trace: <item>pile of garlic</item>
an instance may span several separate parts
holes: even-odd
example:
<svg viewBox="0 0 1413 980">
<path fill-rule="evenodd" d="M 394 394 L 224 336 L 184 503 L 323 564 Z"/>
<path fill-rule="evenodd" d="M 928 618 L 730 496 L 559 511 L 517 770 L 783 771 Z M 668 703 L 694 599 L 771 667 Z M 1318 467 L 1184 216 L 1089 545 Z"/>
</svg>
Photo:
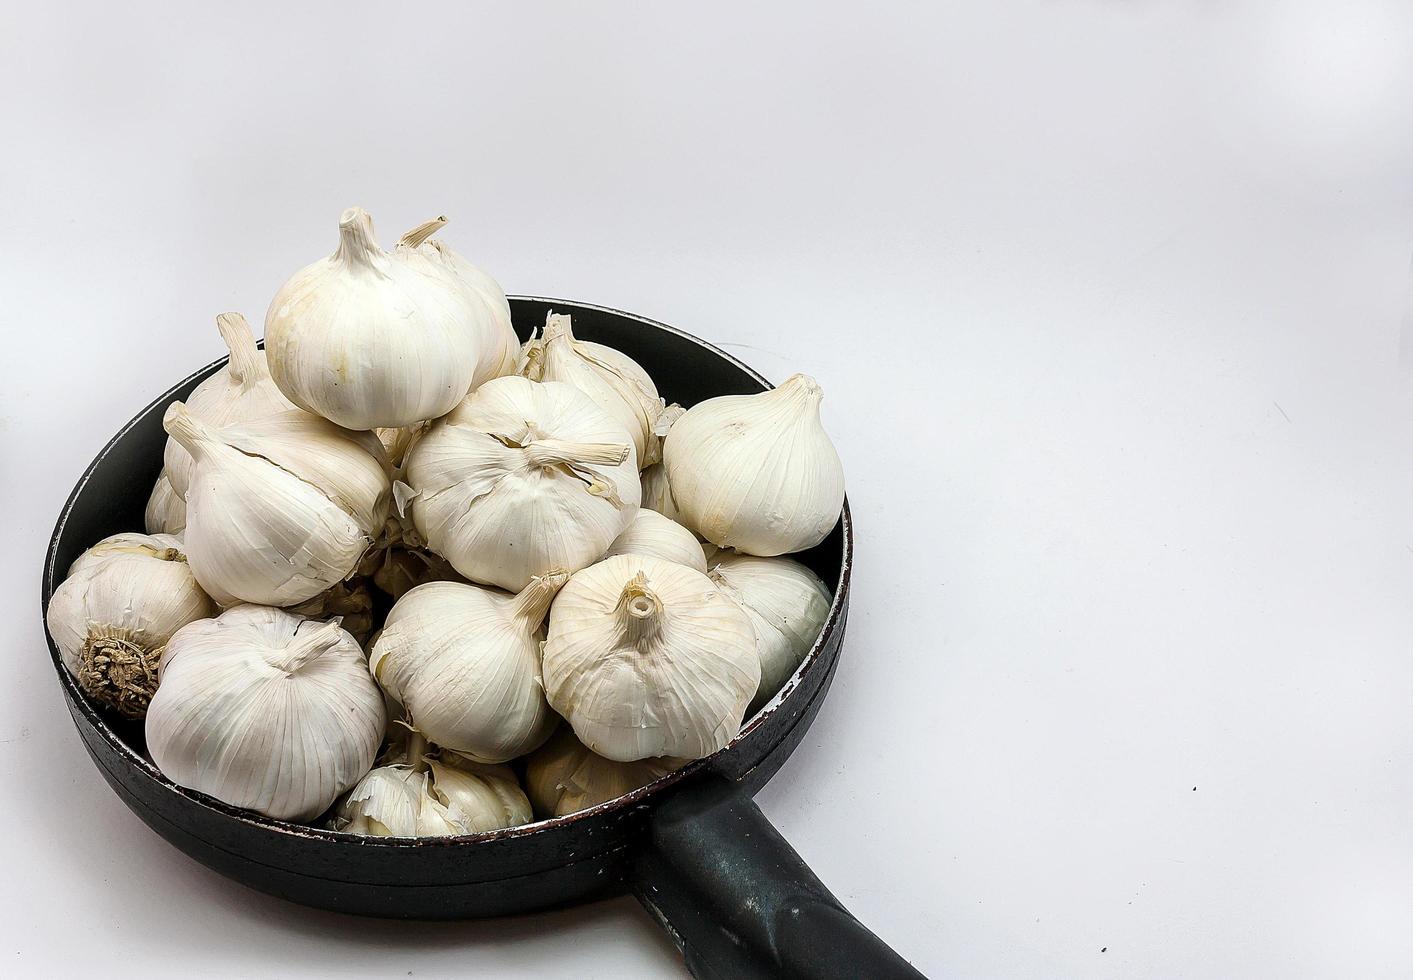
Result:
<svg viewBox="0 0 1413 980">
<path fill-rule="evenodd" d="M 831 607 L 830 590 L 806 566 L 783 556 L 817 546 L 838 522 L 844 496 L 841 463 L 819 420 L 820 386 L 801 374 L 762 394 L 715 397 L 686 410 L 665 403 L 653 378 L 626 353 L 576 337 L 569 317 L 550 313 L 540 335 L 520 345 L 505 295 L 493 279 L 434 238 L 447 219 L 426 221 L 385 252 L 364 210 L 343 213 L 336 252 L 295 272 L 267 310 L 265 351 L 238 313 L 216 318 L 230 361 L 164 414 L 169 439 L 146 513 L 146 533 L 120 533 L 97 543 L 73 564 L 46 611 L 51 637 L 82 690 L 101 707 L 143 722 L 151 761 L 178 785 L 275 819 L 316 822 L 347 833 L 395 837 L 484 833 L 605 803 L 726 746 L 752 712 L 775 697 L 815 643 Z"/>
</svg>

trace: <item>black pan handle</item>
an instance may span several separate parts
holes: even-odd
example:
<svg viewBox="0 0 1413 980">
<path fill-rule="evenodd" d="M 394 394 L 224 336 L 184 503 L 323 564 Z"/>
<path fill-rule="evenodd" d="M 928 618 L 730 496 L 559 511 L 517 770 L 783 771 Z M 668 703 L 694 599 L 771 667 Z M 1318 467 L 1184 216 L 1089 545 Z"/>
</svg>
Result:
<svg viewBox="0 0 1413 980">
<path fill-rule="evenodd" d="M 856 920 L 826 888 L 743 790 L 719 775 L 708 773 L 676 791 L 650 816 L 649 829 L 635 859 L 633 887 L 639 899 L 680 945 L 689 971 L 700 980 L 752 980 L 770 978 L 870 978 L 876 980 L 923 977 L 910 964 Z"/>
</svg>

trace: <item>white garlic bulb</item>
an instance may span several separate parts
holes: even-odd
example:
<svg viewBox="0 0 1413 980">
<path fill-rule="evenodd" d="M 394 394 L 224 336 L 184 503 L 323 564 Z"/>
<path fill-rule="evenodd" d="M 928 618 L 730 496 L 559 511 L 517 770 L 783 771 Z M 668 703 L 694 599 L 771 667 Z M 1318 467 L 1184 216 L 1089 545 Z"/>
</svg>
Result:
<svg viewBox="0 0 1413 980">
<path fill-rule="evenodd" d="M 516 596 L 468 583 L 435 582 L 415 587 L 396 602 L 372 647 L 368 668 L 387 693 L 403 705 L 410 725 L 436 744 L 484 762 L 503 762 L 531 751 L 546 739 L 555 721 L 545 700 L 539 665 L 540 628 L 555 593 L 568 577 L 562 572 L 535 579 Z"/>
<path fill-rule="evenodd" d="M 485 315 L 471 319 L 470 324 L 476 334 L 479 355 L 472 383 L 473 389 L 488 380 L 514 373 L 521 345 L 513 327 L 510 308 L 504 291 L 492 277 L 453 251 L 443 242 L 430 238 L 447 223 L 446 217 L 439 217 L 421 225 L 404 235 L 395 249 L 397 256 L 411 263 L 420 259 L 428 263 L 432 269 L 446 273 L 484 310 Z"/>
<path fill-rule="evenodd" d="M 270 370 L 281 391 L 296 405 L 354 430 L 403 426 L 445 414 L 468 392 L 480 353 L 472 321 L 486 313 L 445 275 L 432 274 L 421 261 L 413 265 L 381 249 L 375 240 L 371 218 L 360 208 L 350 208 L 341 215 L 339 248 L 331 255 L 296 272 L 277 292 L 267 314 L 265 328 Z"/>
<path fill-rule="evenodd" d="M 407 479 L 416 494 L 410 506 L 419 537 L 469 579 L 514 591 L 524 588 L 534 576 L 558 569 L 572 572 L 599 558 L 632 518 L 641 495 L 636 463 L 626 432 L 578 389 L 560 382 L 535 383 L 520 377 L 503 377 L 486 382 L 425 434 L 408 454 Z"/>
<path fill-rule="evenodd" d="M 146 715 L 146 740 L 155 765 L 172 781 L 232 805 L 251 809 L 273 818 L 298 821 L 317 817 L 371 768 L 387 724 L 382 694 L 369 676 L 357 641 L 334 622 L 320 623 L 277 609 L 243 604 L 212 619 L 201 620 L 184 627 L 170 641 L 162 659 L 160 684 Z"/>
<path fill-rule="evenodd" d="M 690 567 L 704 573 L 708 570 L 703 546 L 690 531 L 675 522 L 654 511 L 640 508 L 629 525 L 610 546 L 605 557 L 626 554 L 649 555 Z"/>
<path fill-rule="evenodd" d="M 582 744 L 568 727 L 561 727 L 552 738 L 526 760 L 526 786 L 536 814 L 544 818 L 561 816 L 613 800 L 681 767 L 683 760 L 650 758 L 632 762 L 616 762 L 595 754 Z"/>
<path fill-rule="evenodd" d="M 172 535 L 124 533 L 105 538 L 80 556 L 71 566 L 67 578 L 55 589 L 46 613 L 46 624 L 64 663 L 88 696 L 128 717 L 142 718 L 157 686 L 159 661 L 164 648 L 179 628 L 213 614 L 216 607 L 195 581 L 183 553 L 181 541 Z"/>
<path fill-rule="evenodd" d="M 755 709 L 773 697 L 813 646 L 829 614 L 832 599 L 830 591 L 810 569 L 792 559 L 723 554 L 717 558 L 708 577 L 746 612 L 754 629 L 761 666 L 761 681 L 750 708 Z"/>
<path fill-rule="evenodd" d="M 649 556 L 623 555 L 610 558 L 574 574 L 554 601 L 542 663 L 545 689 L 551 706 L 569 721 L 579 739 L 593 751 L 617 762 L 654 757 L 701 758 L 722 748 L 738 732 L 747 705 L 759 685 L 760 671 L 755 638 L 748 616 L 697 570 Z"/>
<path fill-rule="evenodd" d="M 680 515 L 669 485 L 665 464 L 657 463 L 642 470 L 641 477 L 641 507 L 657 512 L 670 519 L 680 523 Z"/>
<path fill-rule="evenodd" d="M 363 835 L 407 837 L 468 835 L 519 825 L 532 821 L 531 805 L 509 767 L 501 765 L 480 765 L 467 761 L 450 762 L 445 759 L 430 758 L 417 764 L 382 765 L 370 771 L 337 805 L 331 829 Z"/>
<path fill-rule="evenodd" d="M 147 533 L 180 535 L 184 530 L 186 521 L 186 507 L 184 498 L 176 494 L 164 469 L 157 479 L 145 510 L 144 523 Z"/>
<path fill-rule="evenodd" d="M 659 461 L 661 440 L 655 433 L 655 425 L 664 407 L 652 378 L 631 357 L 611 347 L 578 339 L 573 335 L 570 316 L 549 313 L 541 336 L 524 347 L 521 374 L 535 381 L 557 381 L 571 384 L 585 393 L 631 435 L 640 468 Z"/>
<path fill-rule="evenodd" d="M 196 386 L 185 402 L 189 411 L 207 424 L 218 427 L 239 423 L 296 408 L 282 393 L 271 377 L 265 352 L 257 347 L 257 342 L 245 317 L 238 313 L 222 313 L 216 319 L 218 330 L 230 353 L 227 364 Z M 185 498 L 193 462 L 186 450 L 174 440 L 168 439 L 164 452 L 164 470 L 176 496 Z"/>
<path fill-rule="evenodd" d="M 805 550 L 822 542 L 838 521 L 844 497 L 843 471 L 838 455 L 819 421 L 822 390 L 813 379 L 797 373 L 776 389 L 758 394 L 715 397 L 693 407 L 674 424 L 666 438 L 664 462 L 681 522 L 710 542 L 750 554 L 772 556 Z"/>
<path fill-rule="evenodd" d="M 282 607 L 309 600 L 349 575 L 380 532 L 387 517 L 390 485 L 381 446 L 372 434 L 351 432 L 298 409 L 218 430 L 204 424 L 178 402 L 169 407 L 163 421 L 165 429 L 191 453 L 196 463 L 188 493 L 185 550 L 198 583 L 223 606 L 243 601 Z"/>
</svg>

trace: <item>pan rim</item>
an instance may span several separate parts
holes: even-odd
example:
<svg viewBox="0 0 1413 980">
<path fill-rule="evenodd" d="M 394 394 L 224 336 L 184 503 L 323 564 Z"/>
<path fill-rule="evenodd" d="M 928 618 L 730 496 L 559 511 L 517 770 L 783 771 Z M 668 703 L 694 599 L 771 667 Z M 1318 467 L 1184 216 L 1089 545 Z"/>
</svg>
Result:
<svg viewBox="0 0 1413 980">
<path fill-rule="evenodd" d="M 696 773 L 709 768 L 769 720 L 799 688 L 820 659 L 821 652 L 838 627 L 848 594 L 854 553 L 852 518 L 846 495 L 841 512 L 842 552 L 839 576 L 834 585 L 829 613 L 811 648 L 775 695 L 747 720 L 735 737 L 722 749 L 614 799 L 573 813 L 472 835 L 425 837 L 372 837 L 268 818 L 174 783 L 123 739 L 89 700 L 65 666 L 45 621 L 45 639 L 71 711 L 77 713 L 128 765 L 161 788 L 195 806 L 255 828 L 287 837 L 362 848 L 383 847 L 394 849 L 456 847 L 546 836 L 592 819 L 637 808 Z M 141 409 L 107 441 L 85 469 L 61 509 L 47 546 L 41 585 L 41 618 L 47 620 L 47 609 L 55 587 L 59 542 L 76 500 L 88 484 L 95 469 L 138 422 L 171 400 L 175 391 L 221 367 L 229 358 L 221 358 L 186 376 Z M 561 298 L 516 294 L 506 296 L 512 301 L 549 304 L 599 312 L 637 322 L 674 335 L 721 358 L 768 389 L 775 386 L 761 374 L 712 343 L 658 320 L 606 306 Z"/>
</svg>

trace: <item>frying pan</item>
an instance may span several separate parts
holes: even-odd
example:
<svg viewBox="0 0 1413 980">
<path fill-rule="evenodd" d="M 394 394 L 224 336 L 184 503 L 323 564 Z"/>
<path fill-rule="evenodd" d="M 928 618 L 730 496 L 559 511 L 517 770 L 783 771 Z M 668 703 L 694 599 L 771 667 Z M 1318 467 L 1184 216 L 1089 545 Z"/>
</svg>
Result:
<svg viewBox="0 0 1413 980">
<path fill-rule="evenodd" d="M 833 608 L 816 644 L 777 697 L 748 720 L 739 735 L 722 751 L 609 803 L 563 817 L 474 836 L 424 839 L 362 837 L 264 818 L 172 783 L 146 757 L 142 726 L 95 710 L 64 668 L 51 638 L 51 654 L 71 715 L 95 765 L 116 793 L 146 824 L 197 861 L 248 886 L 298 903 L 360 915 L 426 919 L 466 918 L 528 912 L 631 890 L 678 944 L 691 973 L 701 978 L 806 977 L 917 977 L 921 974 L 848 914 L 750 799 L 782 765 L 809 729 L 833 679 L 845 630 L 854 535 L 846 503 L 839 523 L 822 544 L 799 557 L 833 587 Z M 109 534 L 142 528 L 145 502 L 162 464 L 162 410 L 226 362 L 223 358 L 180 382 L 122 428 L 89 466 L 61 511 L 48 551 L 42 582 L 44 607 L 72 561 L 86 548 Z M 714 395 L 758 392 L 770 387 L 763 377 L 720 350 L 665 324 L 597 306 L 545 298 L 512 297 L 514 326 L 523 340 L 551 309 L 573 315 L 576 335 L 627 351 L 651 374 L 666 397 L 688 406 Z"/>
</svg>

